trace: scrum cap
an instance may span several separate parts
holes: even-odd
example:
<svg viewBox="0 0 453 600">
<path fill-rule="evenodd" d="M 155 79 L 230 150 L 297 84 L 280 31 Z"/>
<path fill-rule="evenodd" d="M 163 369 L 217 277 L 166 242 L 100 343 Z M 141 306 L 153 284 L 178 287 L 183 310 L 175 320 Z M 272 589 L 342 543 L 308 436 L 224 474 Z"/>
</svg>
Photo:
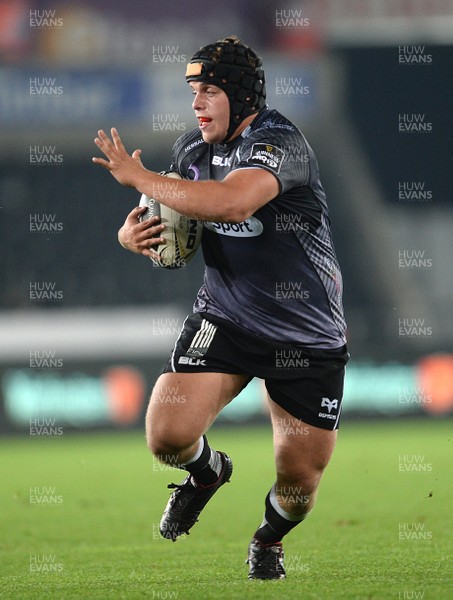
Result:
<svg viewBox="0 0 453 600">
<path fill-rule="evenodd" d="M 244 118 L 261 110 L 266 104 L 265 78 L 261 60 L 252 49 L 243 43 L 236 36 L 232 35 L 202 48 L 194 54 L 187 66 L 186 75 L 186 80 L 195 82 L 210 83 L 222 89 L 229 99 L 230 115 L 229 127 L 224 141 L 228 140 Z"/>
</svg>

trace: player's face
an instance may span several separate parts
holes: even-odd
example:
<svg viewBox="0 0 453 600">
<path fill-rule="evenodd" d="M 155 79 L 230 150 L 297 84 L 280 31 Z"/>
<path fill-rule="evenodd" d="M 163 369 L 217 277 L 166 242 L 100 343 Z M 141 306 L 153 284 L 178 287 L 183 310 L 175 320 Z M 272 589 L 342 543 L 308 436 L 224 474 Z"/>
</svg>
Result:
<svg viewBox="0 0 453 600">
<path fill-rule="evenodd" d="M 216 86 L 199 82 L 191 82 L 190 84 L 194 97 L 192 105 L 199 123 L 199 127 L 202 133 L 203 140 L 208 143 L 220 143 L 225 139 L 229 125 L 229 118 L 230 110 L 228 98 L 225 92 Z"/>
</svg>

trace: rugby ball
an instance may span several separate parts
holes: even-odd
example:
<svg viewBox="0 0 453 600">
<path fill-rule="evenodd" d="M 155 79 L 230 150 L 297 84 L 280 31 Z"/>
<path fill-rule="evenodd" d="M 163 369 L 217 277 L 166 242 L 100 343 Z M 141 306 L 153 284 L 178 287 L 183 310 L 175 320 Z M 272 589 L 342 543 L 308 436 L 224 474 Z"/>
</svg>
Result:
<svg viewBox="0 0 453 600">
<path fill-rule="evenodd" d="M 141 215 L 140 220 L 145 220 L 155 216 L 159 216 L 162 224 L 166 224 L 166 228 L 159 237 L 164 237 L 166 241 L 163 243 L 153 247 L 154 251 L 158 254 L 160 260 L 156 260 L 150 257 L 152 261 L 156 266 L 168 269 L 178 269 L 184 267 L 194 256 L 200 244 L 203 228 L 203 223 L 195 219 L 187 217 L 164 205 L 142 193 L 139 206 L 146 206 L 148 210 Z M 176 172 L 161 172 L 160 174 L 173 179 L 181 179 L 181 176 Z"/>
</svg>

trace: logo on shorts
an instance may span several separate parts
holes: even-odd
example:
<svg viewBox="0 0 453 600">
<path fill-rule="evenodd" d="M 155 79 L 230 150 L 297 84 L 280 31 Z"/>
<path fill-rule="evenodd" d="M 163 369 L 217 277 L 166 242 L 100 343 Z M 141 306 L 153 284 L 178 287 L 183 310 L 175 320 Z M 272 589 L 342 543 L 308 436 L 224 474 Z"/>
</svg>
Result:
<svg viewBox="0 0 453 600">
<path fill-rule="evenodd" d="M 262 143 L 255 143 L 252 147 L 250 156 L 248 161 L 260 162 L 263 166 L 267 167 L 276 173 L 280 172 L 281 167 L 285 154 L 281 149 L 273 145 Z"/>
<path fill-rule="evenodd" d="M 337 419 L 337 415 L 331 414 L 332 409 L 338 410 L 338 400 L 336 399 L 331 400 L 327 397 L 323 397 L 321 403 L 321 408 L 327 408 L 328 412 L 327 413 L 323 412 L 319 412 L 318 417 L 334 420 Z"/>
<path fill-rule="evenodd" d="M 327 398 L 322 398 L 321 407 L 327 407 L 329 414 L 333 408 L 337 409 L 338 407 L 338 400 L 336 399 L 332 400 L 332 401 Z"/>
<path fill-rule="evenodd" d="M 181 356 L 178 361 L 178 364 L 181 364 L 193 366 L 206 366 L 206 360 L 204 359 L 196 358 L 185 356 Z"/>
<path fill-rule="evenodd" d="M 189 364 L 193 366 L 205 365 L 205 361 L 196 361 L 199 357 L 203 357 L 207 352 L 214 338 L 217 328 L 214 324 L 204 319 L 201 322 L 199 329 L 192 340 L 190 347 L 187 350 L 185 354 L 186 356 L 179 359 L 179 364 Z M 188 362 L 188 357 L 194 357 L 189 359 L 193 362 Z M 185 359 L 184 363 L 181 359 Z"/>
</svg>

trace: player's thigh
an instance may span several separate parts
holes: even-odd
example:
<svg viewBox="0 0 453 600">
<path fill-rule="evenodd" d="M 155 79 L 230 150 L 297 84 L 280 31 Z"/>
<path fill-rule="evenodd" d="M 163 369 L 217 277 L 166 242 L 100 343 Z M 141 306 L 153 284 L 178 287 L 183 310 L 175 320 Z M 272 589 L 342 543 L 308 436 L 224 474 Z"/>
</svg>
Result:
<svg viewBox="0 0 453 600">
<path fill-rule="evenodd" d="M 147 433 L 148 441 L 164 438 L 168 441 L 173 439 L 184 445 L 192 443 L 207 431 L 218 414 L 243 388 L 250 379 L 247 375 L 208 372 L 192 373 L 183 373 L 167 372 L 159 376 L 152 393 L 147 414 Z"/>
<path fill-rule="evenodd" d="M 273 428 L 275 459 L 277 474 L 288 481 L 304 479 L 310 479 L 317 480 L 328 463 L 335 447 L 337 435 L 337 430 L 330 430 L 311 425 L 293 416 L 269 397 L 269 404 Z"/>
<path fill-rule="evenodd" d="M 304 474 L 315 481 L 327 465 L 334 449 L 341 415 L 346 354 L 343 348 L 330 358 L 310 358 L 308 366 L 301 370 L 300 376 L 295 378 L 266 379 L 266 387 L 271 399 L 270 404 L 274 433 L 274 440 L 277 472 L 292 477 Z"/>
</svg>

